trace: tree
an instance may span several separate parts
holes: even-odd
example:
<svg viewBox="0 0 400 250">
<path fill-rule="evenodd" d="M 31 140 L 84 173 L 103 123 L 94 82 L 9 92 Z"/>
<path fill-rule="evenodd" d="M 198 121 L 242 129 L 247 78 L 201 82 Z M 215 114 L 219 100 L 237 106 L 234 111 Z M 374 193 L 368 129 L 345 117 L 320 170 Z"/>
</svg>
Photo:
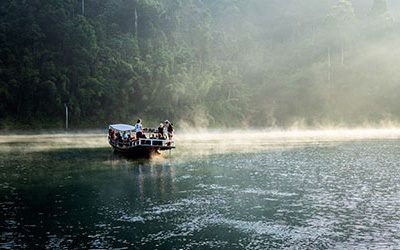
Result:
<svg viewBox="0 0 400 250">
<path fill-rule="evenodd" d="M 372 24 L 375 25 L 377 29 L 382 28 L 386 28 L 392 25 L 394 21 L 393 17 L 391 15 L 388 10 L 388 7 L 387 0 L 374 0 L 370 13 L 370 17 L 371 17 L 373 22 L 376 22 Z"/>
<path fill-rule="evenodd" d="M 377 16 L 386 15 L 388 13 L 387 0 L 374 0 L 373 3 L 370 13 L 371 16 Z"/>
<path fill-rule="evenodd" d="M 328 24 L 330 27 L 329 31 L 331 36 L 327 36 L 333 43 L 328 47 L 335 46 L 340 47 L 340 52 L 341 64 L 344 65 L 345 59 L 345 45 L 354 30 L 355 21 L 355 17 L 354 10 L 351 0 L 339 0 L 338 3 L 331 7 L 328 17 Z"/>
</svg>

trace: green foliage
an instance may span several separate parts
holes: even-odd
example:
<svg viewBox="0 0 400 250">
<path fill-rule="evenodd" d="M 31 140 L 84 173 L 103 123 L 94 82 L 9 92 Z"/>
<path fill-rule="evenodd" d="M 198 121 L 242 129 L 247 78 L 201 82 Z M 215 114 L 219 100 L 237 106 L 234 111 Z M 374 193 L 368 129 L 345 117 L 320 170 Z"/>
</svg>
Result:
<svg viewBox="0 0 400 250">
<path fill-rule="evenodd" d="M 397 81 L 399 74 L 395 67 L 399 50 L 397 44 L 400 40 L 398 25 L 389 14 L 386 1 L 376 0 L 364 16 L 357 15 L 357 7 L 349 0 L 338 0 L 331 7 L 326 1 L 314 0 L 303 1 L 253 0 L 248 1 L 176 0 L 165 1 L 157 0 L 85 0 L 85 16 L 80 11 L 81 1 L 75 0 L 2 0 L 0 6 L 0 127 L 6 127 L 13 123 L 35 126 L 62 126 L 64 117 L 64 103 L 69 104 L 72 127 L 103 126 L 110 122 L 131 122 L 139 116 L 154 123 L 167 118 L 183 126 L 286 126 L 299 121 L 307 125 L 334 123 L 352 124 L 400 118 L 400 111 L 397 104 L 399 90 Z"/>
</svg>

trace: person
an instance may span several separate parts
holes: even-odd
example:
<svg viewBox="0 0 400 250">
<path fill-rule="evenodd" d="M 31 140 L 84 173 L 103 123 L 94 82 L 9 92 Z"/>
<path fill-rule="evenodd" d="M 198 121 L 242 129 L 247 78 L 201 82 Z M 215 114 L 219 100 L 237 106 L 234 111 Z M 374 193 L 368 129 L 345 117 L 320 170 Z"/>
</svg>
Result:
<svg viewBox="0 0 400 250">
<path fill-rule="evenodd" d="M 114 138 L 114 130 L 110 128 L 109 129 L 108 133 L 109 131 L 109 139 L 113 140 Z"/>
<path fill-rule="evenodd" d="M 138 119 L 136 124 L 135 125 L 136 139 L 142 138 L 143 136 L 142 120 L 140 119 Z"/>
<path fill-rule="evenodd" d="M 125 130 L 123 133 L 123 139 L 125 143 L 128 139 L 128 135 Z"/>
<path fill-rule="evenodd" d="M 174 130 L 172 122 L 171 124 L 167 119 L 165 122 L 167 129 L 168 139 L 172 140 L 171 139 L 173 138 Z"/>
<path fill-rule="evenodd" d="M 162 123 L 161 122 L 158 128 L 158 138 L 161 139 L 165 139 L 164 134 L 164 124 Z"/>
<path fill-rule="evenodd" d="M 117 131 L 116 134 L 116 143 L 120 146 L 121 146 L 122 140 L 122 139 L 121 135 L 119 131 Z"/>
</svg>

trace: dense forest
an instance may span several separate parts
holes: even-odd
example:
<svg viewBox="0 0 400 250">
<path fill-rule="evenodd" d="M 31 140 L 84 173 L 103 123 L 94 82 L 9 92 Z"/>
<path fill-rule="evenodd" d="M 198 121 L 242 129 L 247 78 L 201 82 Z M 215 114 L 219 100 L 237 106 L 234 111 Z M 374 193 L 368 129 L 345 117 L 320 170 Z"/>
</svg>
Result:
<svg viewBox="0 0 400 250">
<path fill-rule="evenodd" d="M 64 122 L 64 104 L 69 107 L 71 126 L 75 128 L 90 127 L 103 127 L 112 122 L 133 122 L 139 117 L 143 118 L 145 126 L 156 125 L 160 120 L 169 119 L 179 126 L 213 127 L 222 126 L 286 127 L 295 124 L 306 126 L 341 125 L 354 126 L 400 120 L 400 24 L 397 18 L 398 3 L 381 0 L 299 0 L 65 0 L 1 0 L 0 5 L 0 128 L 23 127 L 31 128 L 62 127 Z"/>
</svg>

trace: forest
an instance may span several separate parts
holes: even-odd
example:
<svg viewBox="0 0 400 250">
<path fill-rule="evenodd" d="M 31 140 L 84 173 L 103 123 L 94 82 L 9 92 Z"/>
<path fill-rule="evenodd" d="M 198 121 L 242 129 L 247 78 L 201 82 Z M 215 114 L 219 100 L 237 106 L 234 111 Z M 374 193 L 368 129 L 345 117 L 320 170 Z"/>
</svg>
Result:
<svg viewBox="0 0 400 250">
<path fill-rule="evenodd" d="M 104 128 L 110 123 L 134 123 L 137 118 L 143 118 L 145 126 L 156 125 L 167 118 L 179 127 L 258 127 L 262 128 L 300 126 L 351 126 L 376 125 L 400 121 L 400 23 L 397 17 L 400 7 L 396 1 L 376 0 L 285 0 L 51 0 L 1 0 L 0 5 L 0 129 L 21 128 L 63 128 L 65 120 L 65 104 L 69 109 L 70 128 Z"/>
</svg>

